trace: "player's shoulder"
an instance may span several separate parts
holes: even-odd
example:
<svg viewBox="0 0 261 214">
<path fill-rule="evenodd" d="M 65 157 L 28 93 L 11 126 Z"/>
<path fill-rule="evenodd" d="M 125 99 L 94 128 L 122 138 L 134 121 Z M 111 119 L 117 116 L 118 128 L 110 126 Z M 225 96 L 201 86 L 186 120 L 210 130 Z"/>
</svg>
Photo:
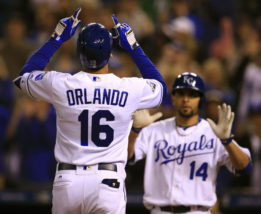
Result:
<svg viewBox="0 0 261 214">
<path fill-rule="evenodd" d="M 123 77 L 119 79 L 124 82 L 141 82 L 145 80 L 143 78 L 135 77 Z"/>
<path fill-rule="evenodd" d="M 58 72 L 53 70 L 49 71 L 36 70 L 30 73 L 31 74 L 31 78 L 35 78 L 34 77 L 39 79 L 39 78 L 43 77 L 42 78 L 53 76 L 51 77 L 56 76 L 62 76 L 71 75 L 67 73 Z"/>
</svg>

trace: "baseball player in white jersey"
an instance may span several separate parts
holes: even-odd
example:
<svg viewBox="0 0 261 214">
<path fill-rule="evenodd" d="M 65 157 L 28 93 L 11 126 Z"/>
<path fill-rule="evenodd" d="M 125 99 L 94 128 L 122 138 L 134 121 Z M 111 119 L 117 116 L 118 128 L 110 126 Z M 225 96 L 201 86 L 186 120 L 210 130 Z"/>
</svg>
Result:
<svg viewBox="0 0 261 214">
<path fill-rule="evenodd" d="M 53 186 L 52 212 L 56 214 L 124 214 L 126 209 L 125 178 L 125 166 L 127 159 L 128 138 L 133 121 L 133 114 L 138 109 L 148 108 L 160 105 L 162 98 L 167 92 L 162 76 L 144 53 L 136 40 L 131 28 L 126 24 L 119 24 L 116 16 L 112 16 L 115 23 L 114 36 L 119 45 L 130 53 L 141 73 L 147 79 L 139 78 L 119 78 L 108 71 L 108 61 L 111 55 L 113 40 L 111 33 L 102 25 L 98 23 L 87 24 L 80 32 L 78 37 L 77 46 L 79 52 L 83 70 L 73 74 L 54 71 L 44 72 L 44 68 L 53 54 L 64 42 L 72 37 L 80 23 L 78 17 L 80 9 L 72 16 L 61 20 L 58 24 L 52 37 L 37 51 L 27 61 L 15 82 L 18 87 L 34 99 L 46 101 L 54 105 L 57 115 L 57 135 L 55 149 L 55 157 L 58 163 Z"/>
<path fill-rule="evenodd" d="M 145 207 L 151 210 L 151 214 L 184 213 L 198 214 L 201 213 L 210 213 L 210 208 L 216 203 L 216 195 L 215 191 L 217 174 L 220 166 L 224 165 L 233 173 L 241 174 L 249 172 L 251 168 L 250 154 L 248 150 L 239 146 L 233 139 L 231 132 L 232 123 L 234 118 L 234 114 L 229 106 L 225 104 L 219 107 L 219 120 L 217 124 L 209 119 L 206 120 L 199 117 L 198 110 L 204 100 L 204 84 L 201 78 L 197 75 L 193 73 L 183 73 L 177 77 L 173 85 L 172 100 L 176 112 L 176 116 L 171 118 L 156 122 L 148 126 L 146 126 L 161 116 L 157 115 L 151 116 L 147 110 L 137 111 L 134 116 L 133 130 L 131 133 L 128 153 L 130 161 L 134 162 L 146 157 L 144 181 L 144 195 L 143 200 Z M 135 133 L 138 129 L 136 128 L 142 128 L 139 134 Z"/>
</svg>

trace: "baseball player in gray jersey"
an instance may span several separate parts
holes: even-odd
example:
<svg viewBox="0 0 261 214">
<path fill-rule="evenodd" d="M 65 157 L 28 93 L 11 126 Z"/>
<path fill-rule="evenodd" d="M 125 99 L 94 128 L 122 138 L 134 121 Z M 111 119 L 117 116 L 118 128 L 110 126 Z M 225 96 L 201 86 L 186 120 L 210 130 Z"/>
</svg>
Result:
<svg viewBox="0 0 261 214">
<path fill-rule="evenodd" d="M 231 131 L 234 115 L 229 105 L 224 104 L 218 108 L 219 116 L 217 124 L 209 119 L 200 118 L 198 112 L 200 107 L 204 101 L 204 84 L 201 78 L 197 74 L 191 73 L 183 73 L 177 77 L 174 83 L 172 93 L 172 100 L 177 116 L 150 124 L 161 115 L 157 115 L 151 116 L 147 110 L 137 111 L 134 116 L 134 128 L 131 133 L 128 153 L 130 161 L 134 162 L 146 157 L 144 183 L 144 195 L 143 200 L 145 207 L 149 209 L 152 214 L 185 213 L 195 214 L 206 213 L 210 213 L 210 208 L 216 203 L 216 195 L 215 191 L 217 174 L 220 166 L 224 165 L 233 173 L 240 174 L 250 172 L 251 168 L 250 154 L 248 150 L 239 146 L 233 139 Z M 137 135 L 138 128 L 142 128 L 141 132 Z"/>
<path fill-rule="evenodd" d="M 58 163 L 53 186 L 52 213 L 57 214 L 124 214 L 126 209 L 125 178 L 125 166 L 127 159 L 128 138 L 133 121 L 133 114 L 138 109 L 148 108 L 160 105 L 163 97 L 167 94 L 166 86 L 161 75 L 140 47 L 131 28 L 126 24 L 120 24 L 113 14 L 113 20 L 115 24 L 113 35 L 100 23 L 91 23 L 82 28 L 78 36 L 77 45 L 83 70 L 72 74 L 53 71 L 43 71 L 49 60 L 55 52 L 62 44 L 73 36 L 81 21 L 77 19 L 81 9 L 77 9 L 73 16 L 60 20 L 51 38 L 38 50 L 30 57 L 22 69 L 18 78 L 13 81 L 19 88 L 34 99 L 46 101 L 54 105 L 57 115 L 57 133 L 55 149 L 55 157 Z M 108 63 L 112 50 L 113 36 L 116 42 L 124 49 L 128 51 L 141 72 L 143 78 L 120 78 L 109 72 Z"/>
</svg>

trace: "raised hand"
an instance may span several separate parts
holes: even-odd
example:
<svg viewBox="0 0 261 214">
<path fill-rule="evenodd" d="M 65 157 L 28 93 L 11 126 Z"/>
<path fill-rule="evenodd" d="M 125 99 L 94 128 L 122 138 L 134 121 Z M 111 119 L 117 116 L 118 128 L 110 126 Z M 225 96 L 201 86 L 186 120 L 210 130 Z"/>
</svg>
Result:
<svg viewBox="0 0 261 214">
<path fill-rule="evenodd" d="M 77 28 L 81 22 L 81 20 L 78 20 L 78 17 L 81 10 L 79 7 L 71 17 L 67 17 L 60 20 L 56 27 L 52 36 L 56 41 L 63 43 L 68 40 L 74 35 Z"/>
<path fill-rule="evenodd" d="M 144 109 L 142 110 L 138 110 L 134 113 L 133 120 L 133 127 L 136 128 L 143 128 L 149 125 L 158 119 L 163 116 L 162 112 L 158 112 L 152 115 L 150 115 L 150 113 L 148 109 Z"/>
<path fill-rule="evenodd" d="M 212 120 L 208 118 L 207 120 L 209 123 L 216 136 L 222 140 L 226 140 L 232 137 L 231 134 L 232 125 L 234 118 L 234 112 L 231 111 L 231 106 L 224 103 L 223 103 L 221 107 L 219 104 L 218 109 L 218 115 L 219 115 L 217 124 Z"/>
<path fill-rule="evenodd" d="M 125 23 L 121 24 L 118 20 L 116 16 L 113 13 L 112 17 L 113 23 L 114 21 L 114 26 L 111 31 L 112 31 L 113 38 L 119 46 L 126 50 L 126 51 L 130 52 L 134 50 L 140 46 L 136 40 L 135 35 L 130 26 Z"/>
</svg>

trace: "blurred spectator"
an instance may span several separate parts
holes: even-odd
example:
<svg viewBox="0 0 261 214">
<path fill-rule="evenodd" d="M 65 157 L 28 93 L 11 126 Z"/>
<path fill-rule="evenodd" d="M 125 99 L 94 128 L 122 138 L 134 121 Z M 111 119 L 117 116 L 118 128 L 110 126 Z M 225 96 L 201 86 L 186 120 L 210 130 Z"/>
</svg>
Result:
<svg viewBox="0 0 261 214">
<path fill-rule="evenodd" d="M 155 31 L 155 27 L 153 22 L 151 18 L 145 13 L 141 7 L 140 1 L 138 0 L 122 0 L 118 2 L 117 11 L 117 16 L 119 20 L 123 23 L 128 23 L 135 33 L 137 39 L 143 48 L 145 53 L 151 54 L 150 51 L 152 47 L 151 48 L 151 44 L 153 41 L 153 36 Z"/>
<path fill-rule="evenodd" d="M 258 104 L 258 107 L 253 107 L 249 109 L 249 115 L 248 119 L 249 123 L 247 130 L 248 131 L 250 144 L 249 146 L 251 150 L 252 154 L 253 162 L 253 171 L 251 175 L 250 186 L 251 186 L 253 191 L 257 193 L 261 193 L 261 142 L 261 102 L 259 106 Z"/>
<path fill-rule="evenodd" d="M 14 79 L 15 78 L 31 52 L 32 48 L 30 44 L 28 42 L 26 38 L 27 34 L 26 28 L 26 24 L 25 23 L 20 15 L 14 15 L 10 17 L 10 18 L 7 22 L 5 28 L 5 33 L 4 38 L 0 40 L 0 54 L 3 58 L 6 64 L 8 72 L 8 75 L 10 79 Z"/>
<path fill-rule="evenodd" d="M 197 15 L 192 13 L 191 6 L 191 2 L 187 0 L 171 0 L 169 4 L 169 9 L 164 21 L 161 26 L 163 31 L 167 36 L 173 40 L 178 40 L 185 44 L 190 54 L 193 58 L 197 58 L 199 54 L 197 53 L 201 50 L 199 48 L 201 44 L 203 29 L 203 25 L 200 19 Z M 165 13 L 165 11 L 162 12 Z"/>
<path fill-rule="evenodd" d="M 57 3 L 57 7 L 56 7 L 58 11 L 58 17 L 67 17 L 71 16 L 71 12 L 74 7 L 75 10 L 77 6 L 76 5 L 77 1 L 65 0 L 58 0 Z"/>
<path fill-rule="evenodd" d="M 4 163 L 3 154 L 3 142 L 6 136 L 7 129 L 12 112 L 13 105 L 14 101 L 14 96 L 13 85 L 12 81 L 8 78 L 8 72 L 5 64 L 4 61 L 0 55 L 0 189 L 2 189 L 4 185 L 3 179 L 4 177 L 4 170 L 3 161 Z"/>
<path fill-rule="evenodd" d="M 0 146 L 3 141 L 5 137 L 7 126 L 11 115 L 14 102 L 14 92 L 12 80 L 8 77 L 8 72 L 5 64 L 4 61 L 0 55 L 0 119 Z"/>
<path fill-rule="evenodd" d="M 233 107 L 235 98 L 233 97 L 235 96 L 233 92 L 229 86 L 228 85 L 228 78 L 226 74 L 226 72 L 222 63 L 220 59 L 214 58 L 207 58 L 209 59 L 205 60 L 202 66 L 202 73 L 203 73 L 206 84 L 205 85 L 206 91 L 210 91 L 215 90 L 219 91 L 224 94 L 222 98 L 223 101 L 227 103 Z"/>
<path fill-rule="evenodd" d="M 27 97 L 21 97 L 17 103 L 8 131 L 8 134 L 5 147 L 6 147 L 6 163 L 7 187 L 13 187 L 13 185 L 19 188 L 35 188 L 33 187 L 44 188 L 46 184 L 51 186 L 54 176 L 56 164 L 54 157 L 53 151 L 55 143 L 56 131 L 56 116 L 54 108 L 50 104 L 43 102 L 36 102 Z M 13 163 L 17 164 L 14 169 Z"/>
<path fill-rule="evenodd" d="M 50 2 L 40 1 L 34 5 L 35 16 L 34 17 L 34 27 L 33 31 L 30 32 L 30 39 L 38 46 L 48 39 L 54 28 L 55 27 L 58 20 L 57 19 L 55 10 L 52 8 Z"/>
<path fill-rule="evenodd" d="M 235 53 L 235 49 L 234 38 L 233 34 L 234 34 L 232 26 L 232 21 L 230 18 L 226 17 L 222 17 L 220 21 L 220 34 L 219 38 L 218 38 L 211 43 L 210 48 L 210 56 L 220 58 L 218 59 L 229 60 Z"/>
<path fill-rule="evenodd" d="M 194 38 L 194 26 L 192 22 L 186 17 L 180 17 L 176 18 L 169 24 L 163 26 L 163 32 L 173 41 L 179 41 L 185 45 L 188 50 L 188 52 L 191 57 L 195 57 L 197 49 L 197 44 Z"/>
<path fill-rule="evenodd" d="M 230 78 L 230 85 L 232 86 L 236 96 L 235 103 L 237 107 L 239 102 L 242 85 L 246 70 L 246 68 L 250 63 L 254 61 L 261 47 L 260 44 L 258 32 L 254 29 L 253 24 L 249 19 L 245 17 L 241 17 L 237 24 L 236 32 L 235 37 L 236 45 L 237 49 L 233 58 L 230 62 L 225 65 L 227 68 L 228 73 L 227 74 Z"/>
<path fill-rule="evenodd" d="M 260 83 L 261 79 L 261 49 L 256 56 L 255 61 L 248 64 L 245 71 L 243 81 L 242 90 L 241 88 L 240 98 L 238 106 L 238 118 L 240 123 L 243 124 L 246 119 L 247 115 L 248 109 L 252 108 L 256 108 L 259 107 L 261 98 L 261 87 Z"/>
<path fill-rule="evenodd" d="M 111 58 L 110 57 L 109 64 L 110 72 L 121 78 L 124 77 L 130 77 L 139 76 L 140 74 L 137 69 L 135 65 L 133 63 L 129 55 L 127 54 L 121 53 L 119 54 L 115 52 Z"/>
<path fill-rule="evenodd" d="M 78 5 L 82 8 L 82 10 L 81 14 L 85 14 L 82 18 L 80 14 L 80 19 L 81 19 L 83 24 L 85 25 L 92 22 L 97 22 L 99 11 L 103 10 L 102 5 L 100 0 L 94 0 L 96 1 L 90 0 L 77 0 Z M 111 21 L 111 16 L 110 19 Z"/>
<path fill-rule="evenodd" d="M 199 64 L 195 61 L 189 56 L 188 51 L 186 47 L 182 42 L 178 41 L 174 41 L 163 46 L 161 56 L 158 61 L 157 66 L 161 73 L 167 85 L 169 93 L 170 94 L 172 89 L 172 85 L 175 78 L 180 74 L 184 72 L 189 72 L 200 73 L 200 69 Z M 160 111 L 162 111 L 165 117 L 167 117 L 173 115 L 173 109 L 171 100 L 170 95 L 168 98 L 163 101 Z"/>
<path fill-rule="evenodd" d="M 73 73 L 77 71 L 78 69 L 76 61 L 72 60 L 71 56 L 69 54 L 61 52 L 58 53 L 61 53 L 57 55 L 54 59 L 55 63 L 50 63 L 50 67 L 52 67 L 52 69 L 60 72 L 69 73 Z"/>
</svg>

